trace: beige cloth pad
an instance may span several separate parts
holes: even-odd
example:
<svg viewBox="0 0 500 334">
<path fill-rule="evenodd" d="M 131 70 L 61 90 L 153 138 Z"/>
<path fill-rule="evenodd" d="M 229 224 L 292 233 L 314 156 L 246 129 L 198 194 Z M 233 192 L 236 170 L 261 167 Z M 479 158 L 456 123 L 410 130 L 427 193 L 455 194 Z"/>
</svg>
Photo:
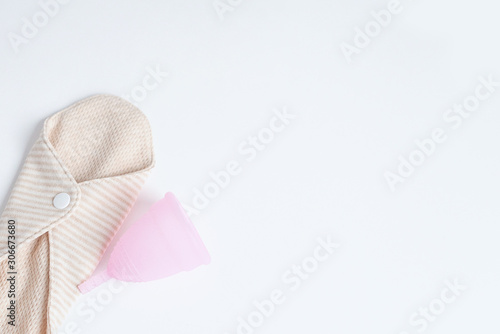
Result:
<svg viewBox="0 0 500 334">
<path fill-rule="evenodd" d="M 22 168 L 0 220 L 0 317 L 0 334 L 19 333 L 25 334 L 56 333 L 67 313 L 79 295 L 77 286 L 88 278 L 94 270 L 107 246 L 131 208 L 154 162 L 151 132 L 147 119 L 135 106 L 119 98 L 106 95 L 98 95 L 79 102 L 47 119 L 41 134 L 31 150 Z M 9 220 L 14 221 L 15 229 L 15 265 L 11 268 L 9 262 Z M 64 209 L 57 209 L 53 203 L 54 196 L 64 192 L 70 196 L 70 204 Z M 9 325 L 7 315 L 11 300 L 15 301 L 15 326 Z M 15 272 L 15 298 L 9 297 L 10 283 L 6 280 L 12 276 L 9 272 Z"/>
</svg>

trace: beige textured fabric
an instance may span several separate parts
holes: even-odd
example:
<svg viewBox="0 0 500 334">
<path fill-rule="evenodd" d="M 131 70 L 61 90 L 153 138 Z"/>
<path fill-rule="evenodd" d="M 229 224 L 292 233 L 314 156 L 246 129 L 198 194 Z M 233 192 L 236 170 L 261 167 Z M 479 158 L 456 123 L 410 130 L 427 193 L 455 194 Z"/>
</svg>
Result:
<svg viewBox="0 0 500 334">
<path fill-rule="evenodd" d="M 98 95 L 79 102 L 47 119 L 40 137 L 28 155 L 0 220 L 0 311 L 0 333 L 20 333 L 25 334 L 56 333 L 71 306 L 79 295 L 77 286 L 91 275 L 107 246 L 133 205 L 144 182 L 154 164 L 151 132 L 147 119 L 135 106 L 119 98 L 106 95 Z M 15 266 L 11 269 L 9 261 L 9 220 L 15 221 Z M 53 198 L 60 193 L 68 193 L 71 199 L 69 206 L 63 209 L 56 209 L 53 204 Z M 15 326 L 8 325 L 7 310 L 12 300 L 15 300 Z M 11 285 L 7 280 L 15 270 L 15 299 L 8 296 Z"/>
</svg>

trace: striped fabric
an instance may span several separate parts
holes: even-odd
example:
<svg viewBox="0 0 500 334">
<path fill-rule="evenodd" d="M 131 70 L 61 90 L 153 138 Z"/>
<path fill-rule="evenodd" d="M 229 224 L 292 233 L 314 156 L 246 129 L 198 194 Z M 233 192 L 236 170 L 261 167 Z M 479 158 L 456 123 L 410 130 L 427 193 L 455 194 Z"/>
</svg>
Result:
<svg viewBox="0 0 500 334">
<path fill-rule="evenodd" d="M 41 135 L 28 155 L 0 220 L 0 308 L 6 314 L 1 314 L 0 333 L 21 333 L 25 334 L 56 333 L 71 306 L 79 295 L 77 286 L 91 275 L 108 245 L 134 203 L 154 163 L 151 133 L 148 121 L 142 113 L 130 103 L 114 96 L 100 95 L 82 101 L 47 119 Z M 15 220 L 15 269 L 9 267 L 8 224 Z M 70 205 L 63 209 L 56 209 L 53 204 L 53 198 L 60 193 L 68 193 L 71 199 Z M 11 300 L 15 300 L 16 310 L 15 326 L 8 325 L 7 310 Z M 15 299 L 8 296 L 11 284 L 7 281 L 14 269 L 15 273 Z"/>
</svg>

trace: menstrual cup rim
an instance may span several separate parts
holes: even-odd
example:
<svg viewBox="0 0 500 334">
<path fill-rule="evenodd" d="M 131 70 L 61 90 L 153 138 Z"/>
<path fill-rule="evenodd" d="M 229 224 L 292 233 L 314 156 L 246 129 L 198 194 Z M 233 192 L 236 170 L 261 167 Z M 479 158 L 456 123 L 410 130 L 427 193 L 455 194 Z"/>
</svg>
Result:
<svg viewBox="0 0 500 334">
<path fill-rule="evenodd" d="M 164 197 L 166 199 L 172 199 L 177 206 L 180 212 L 183 216 L 183 222 L 188 226 L 190 235 L 196 239 L 196 242 L 195 242 L 197 254 L 200 260 L 200 265 L 204 264 L 205 265 L 211 263 L 211 257 L 209 252 L 199 233 L 194 224 L 190 218 L 187 214 L 181 203 L 177 198 L 172 192 L 167 192 Z"/>
</svg>

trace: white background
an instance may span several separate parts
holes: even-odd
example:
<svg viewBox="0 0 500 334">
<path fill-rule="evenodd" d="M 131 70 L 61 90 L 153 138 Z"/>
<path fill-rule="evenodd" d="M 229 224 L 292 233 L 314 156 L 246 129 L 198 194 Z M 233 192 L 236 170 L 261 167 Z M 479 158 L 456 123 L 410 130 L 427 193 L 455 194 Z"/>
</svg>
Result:
<svg viewBox="0 0 500 334">
<path fill-rule="evenodd" d="M 388 1 L 236 1 L 221 20 L 211 1 L 72 1 L 59 7 L 57 14 L 16 52 L 9 41 L 9 33 L 21 34 L 24 16 L 29 20 L 42 9 L 37 1 L 1 1 L 0 16 L 0 202 L 3 207 L 24 158 L 46 117 L 81 99 L 99 93 L 129 95 L 143 80 L 149 68 L 159 68 L 170 75 L 138 105 L 152 123 L 157 165 L 124 227 L 128 226 L 168 191 L 174 192 L 187 206 L 192 204 L 195 188 L 202 189 L 210 180 L 210 172 L 221 171 L 230 160 L 240 161 L 243 170 L 207 207 L 192 217 L 212 256 L 212 265 L 155 282 L 127 286 L 90 319 L 77 309 L 89 310 L 90 298 L 110 296 L 105 286 L 78 300 L 60 333 L 124 333 L 237 334 L 238 317 L 247 318 L 255 309 L 253 301 L 267 299 L 275 288 L 286 292 L 286 299 L 255 333 L 388 334 L 417 333 L 419 328 L 408 323 L 411 316 L 440 296 L 447 280 L 457 280 L 468 288 L 427 327 L 426 333 L 499 333 L 500 324 L 499 204 L 500 88 L 455 130 L 442 119 L 446 110 L 473 93 L 481 75 L 500 80 L 499 7 L 494 1 L 401 0 L 402 11 L 348 63 L 340 48 L 341 42 L 353 43 L 356 25 L 361 28 L 374 19 L 369 12 L 386 8 Z M 383 175 L 387 171 L 397 172 L 399 155 L 406 157 L 416 148 L 415 140 L 427 138 L 435 127 L 446 130 L 447 140 L 392 192 Z M 293 292 L 281 279 L 288 269 L 314 253 L 317 238 L 329 235 L 342 246 Z M 250 163 L 238 151 L 238 145 L 267 126 L 275 109 L 285 108 L 297 117 Z"/>
</svg>

